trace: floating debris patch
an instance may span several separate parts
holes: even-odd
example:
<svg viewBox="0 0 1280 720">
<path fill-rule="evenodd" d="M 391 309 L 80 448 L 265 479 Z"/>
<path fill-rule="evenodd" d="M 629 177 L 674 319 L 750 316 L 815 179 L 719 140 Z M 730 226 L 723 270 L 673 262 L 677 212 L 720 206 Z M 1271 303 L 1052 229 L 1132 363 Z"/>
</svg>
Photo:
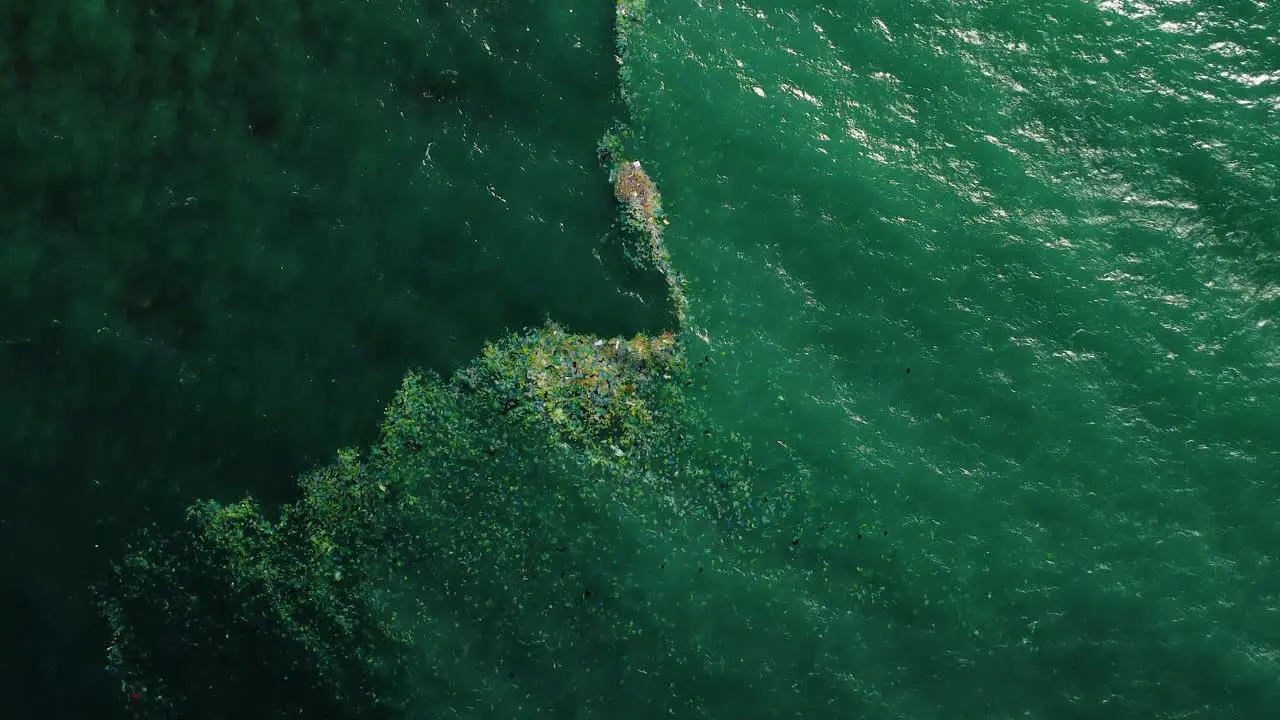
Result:
<svg viewBox="0 0 1280 720">
<path fill-rule="evenodd" d="M 661 426 L 670 406 L 678 402 L 675 379 L 684 377 L 686 364 L 677 334 L 666 332 L 654 337 L 643 335 L 605 339 L 567 332 L 554 322 L 544 328 L 487 344 L 476 364 L 459 374 L 459 380 L 471 388 L 493 388 L 493 402 L 502 414 L 510 413 L 536 423 L 545 423 L 560 441 L 610 457 L 624 457 L 630 450 L 649 446 L 649 435 Z"/>
<path fill-rule="evenodd" d="M 639 160 L 616 160 L 624 154 L 622 138 L 630 133 L 625 127 L 606 135 L 599 146 L 601 159 L 614 162 L 610 168 L 610 180 L 616 198 L 622 207 L 622 219 L 635 241 L 626 254 L 640 267 L 650 266 L 660 272 L 667 283 L 670 299 L 680 327 L 685 328 L 687 315 L 686 278 L 675 269 L 663 239 L 663 231 L 670 221 L 663 209 L 661 195 L 656 184 Z"/>
</svg>

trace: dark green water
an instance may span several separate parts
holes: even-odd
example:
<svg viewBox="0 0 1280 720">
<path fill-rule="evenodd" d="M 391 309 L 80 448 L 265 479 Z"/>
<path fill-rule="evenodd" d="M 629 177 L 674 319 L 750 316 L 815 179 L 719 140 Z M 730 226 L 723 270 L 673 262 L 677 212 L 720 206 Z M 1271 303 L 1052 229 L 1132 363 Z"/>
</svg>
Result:
<svg viewBox="0 0 1280 720">
<path fill-rule="evenodd" d="M 711 681 L 703 712 L 751 717 L 1266 717 L 1280 696 L 1280 582 L 1271 552 L 1280 545 L 1277 300 L 1280 295 L 1280 13 L 1259 3 L 880 3 L 756 6 L 653 0 L 630 79 L 644 163 L 663 190 L 672 260 L 690 280 L 690 317 L 718 362 L 704 402 L 713 417 L 749 438 L 761 465 L 807 478 L 813 507 L 788 544 L 733 564 L 750 572 L 710 579 L 684 603 L 655 609 L 706 655 L 686 676 L 653 679 L 650 704 L 618 705 L 612 714 L 651 718 L 665 683 Z M 365 445 L 406 366 L 452 370 L 503 330 L 553 317 L 577 331 L 610 335 L 669 327 L 660 281 L 631 272 L 620 257 L 612 200 L 595 161 L 595 141 L 618 113 L 611 3 L 409 4 L 387 2 L 251 12 L 236 2 L 192 10 L 67 3 L 47 11 L 7 2 L 1 63 L 4 241 L 0 365 L 3 381 L 5 691 L 17 717 L 107 716 L 118 704 L 100 670 L 105 639 L 85 593 L 130 531 L 198 497 L 288 499 L 293 476 L 343 445 Z M 610 695 L 578 674 L 583 698 Z M 663 557 L 696 556 L 699 548 L 670 546 Z"/>
</svg>

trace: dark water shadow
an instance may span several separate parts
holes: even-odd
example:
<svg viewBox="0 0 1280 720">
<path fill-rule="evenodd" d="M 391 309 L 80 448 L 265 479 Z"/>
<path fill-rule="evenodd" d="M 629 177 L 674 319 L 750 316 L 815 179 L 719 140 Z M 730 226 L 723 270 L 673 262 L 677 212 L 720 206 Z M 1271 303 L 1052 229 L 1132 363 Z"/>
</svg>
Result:
<svg viewBox="0 0 1280 720">
<path fill-rule="evenodd" d="M 612 232 L 615 210 L 593 146 L 615 115 L 613 66 L 596 62 L 612 45 L 609 6 L 577 28 L 593 51 L 576 61 L 590 70 L 543 66 L 544 57 L 476 53 L 476 34 L 459 31 L 440 2 L 410 10 L 392 1 L 358 8 L 312 2 L 250 11 L 245 4 L 155 4 L 113 14 L 31 6 L 9 8 L 1 62 L 0 150 L 8 160 L 0 200 L 9 233 L 0 262 L 0 406 L 0 541 L 7 559 L 0 594 L 3 691 L 20 717 L 111 717 L 119 700 L 101 668 L 107 639 L 88 592 L 137 527 L 178 523 L 183 505 L 200 496 L 232 501 L 251 492 L 267 506 L 291 499 L 296 475 L 345 446 L 367 446 L 401 376 L 412 365 L 447 373 L 475 356 L 484 340 L 555 316 L 579 331 L 621 335 L 670 326 L 661 296 L 627 296 L 620 288 L 648 293 L 655 283 L 593 257 L 599 238 Z M 555 177 L 570 186 L 540 224 L 519 213 L 493 213 L 486 188 L 517 172 L 511 162 L 466 155 L 471 143 L 527 144 L 526 168 L 551 194 Z M 490 24 L 511 21 L 503 12 L 490 11 Z M 449 166 L 423 164 L 425 152 Z M 539 18 L 520 16 L 520 32 Z"/>
</svg>

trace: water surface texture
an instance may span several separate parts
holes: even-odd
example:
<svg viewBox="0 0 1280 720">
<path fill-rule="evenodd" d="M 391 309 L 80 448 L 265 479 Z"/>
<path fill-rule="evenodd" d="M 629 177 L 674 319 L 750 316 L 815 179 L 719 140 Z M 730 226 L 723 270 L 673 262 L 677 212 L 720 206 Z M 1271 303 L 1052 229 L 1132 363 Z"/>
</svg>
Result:
<svg viewBox="0 0 1280 720">
<path fill-rule="evenodd" d="M 662 280 L 623 261 L 614 201 L 595 154 L 599 136 L 626 112 L 647 171 L 661 187 L 671 261 L 688 280 L 691 356 L 711 358 L 705 389 L 690 395 L 742 452 L 723 466 L 755 467 L 756 510 L 783 492 L 796 508 L 742 519 L 640 517 L 600 535 L 596 573 L 617 585 L 581 611 L 638 622 L 634 649 L 573 644 L 574 667 L 518 667 L 480 619 L 433 645 L 449 660 L 419 717 L 1175 718 L 1269 716 L 1280 699 L 1280 340 L 1280 11 L 1265 2 L 738 2 L 651 0 L 627 64 L 629 103 L 619 103 L 611 2 L 374 2 L 251 12 L 239 3 L 123 9 L 108 1 L 38 12 L 11 2 L 3 69 L 6 245 L 0 251 L 0 376 L 4 382 L 3 597 L 10 610 L 4 688 L 19 717 L 105 716 L 121 707 L 100 670 L 106 638 L 86 594 L 131 532 L 199 497 L 290 499 L 292 478 L 344 446 L 365 446 L 406 367 L 452 372 L 504 331 L 554 318 L 573 330 L 606 336 L 671 329 Z"/>
<path fill-rule="evenodd" d="M 821 473 L 818 490 L 829 521 L 889 528 L 896 552 L 879 577 L 887 593 L 875 604 L 824 600 L 834 634 L 869 710 L 911 717 L 1259 715 L 1275 697 L 1280 630 L 1275 563 L 1280 436 L 1275 431 L 1280 216 L 1274 203 L 1280 169 L 1280 15 L 1263 3 L 779 3 L 659 2 L 637 79 L 637 104 L 646 114 L 650 147 L 674 220 L 669 245 L 691 282 L 691 315 L 726 359 L 713 405 L 763 442 L 779 438 Z M 847 593 L 854 556 L 845 556 L 829 597 Z"/>
</svg>

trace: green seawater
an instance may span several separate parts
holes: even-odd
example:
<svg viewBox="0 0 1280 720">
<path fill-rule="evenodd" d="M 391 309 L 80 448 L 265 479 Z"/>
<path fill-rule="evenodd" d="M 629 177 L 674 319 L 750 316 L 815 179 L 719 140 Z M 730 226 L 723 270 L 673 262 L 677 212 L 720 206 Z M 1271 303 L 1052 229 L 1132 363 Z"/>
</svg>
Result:
<svg viewBox="0 0 1280 720">
<path fill-rule="evenodd" d="M 1075 3 L 858 3 L 858 9 L 796 5 L 723 9 L 673 2 L 657 10 L 638 104 L 647 112 L 654 158 L 678 226 L 669 244 L 694 285 L 692 314 L 727 357 L 712 403 L 764 442 L 776 436 L 820 472 L 820 503 L 829 518 L 887 528 L 896 554 L 884 568 L 888 599 L 820 626 L 846 649 L 849 673 L 868 688 L 866 710 L 911 717 L 1262 715 L 1276 696 L 1278 491 L 1276 287 L 1280 245 L 1275 197 L 1280 166 L 1277 13 L 1259 4 Z M 836 591 L 849 582 L 860 546 L 850 541 Z"/>
<path fill-rule="evenodd" d="M 893 558 L 877 568 L 887 596 L 865 607 L 832 600 L 813 618 L 822 647 L 835 648 L 866 703 L 854 712 L 910 717 L 1266 715 L 1277 694 L 1277 471 L 1280 467 L 1275 319 L 1280 245 L 1275 199 L 1280 161 L 1279 14 L 1262 4 L 1098 3 L 900 3 L 736 5 L 661 3 L 636 76 L 654 164 L 676 221 L 669 245 L 692 284 L 690 315 L 726 357 L 710 403 L 763 443 L 779 438 L 818 473 L 819 506 L 845 537 L 845 552 L 831 553 L 833 598 L 845 592 L 867 547 L 848 538 L 860 522 L 890 530 Z"/>
<path fill-rule="evenodd" d="M 634 650 L 574 634 L 554 664 L 516 663 L 482 606 L 458 606 L 425 650 L 442 658 L 413 717 L 1263 718 L 1280 702 L 1280 433 L 1277 429 L 1280 277 L 1280 11 L 1263 2 L 796 2 L 761 5 L 693 0 L 652 0 L 627 64 L 629 103 L 619 100 L 611 2 L 372 2 L 287 6 L 5 2 L 0 47 L 0 210 L 6 239 L 0 247 L 0 438 L 4 694 L 12 717 L 106 717 L 131 707 L 101 670 L 108 637 L 87 593 L 139 526 L 170 525 L 195 498 L 294 500 L 294 478 L 346 446 L 367 446 L 407 367 L 454 372 L 505 331 L 554 319 L 574 331 L 610 337 L 672 328 L 662 280 L 626 263 L 614 201 L 595 154 L 600 135 L 627 113 L 637 153 L 662 190 L 672 262 L 688 278 L 690 356 L 712 358 L 690 397 L 725 436 L 706 460 L 753 467 L 757 494 L 803 486 L 795 507 L 755 532 L 728 520 L 661 513 L 626 519 L 589 507 L 576 518 L 532 522 L 530 535 L 590 527 L 569 551 L 600 597 L 538 616 L 538 632 L 628 629 Z M 580 479 L 550 465 L 528 472 L 551 485 Z"/>
<path fill-rule="evenodd" d="M 1280 176 L 1280 14 L 1263 4 L 1107 3 L 800 3 L 768 5 L 658 2 L 636 84 L 654 164 L 676 221 L 668 244 L 692 283 L 690 316 L 725 357 L 710 403 L 764 445 L 777 438 L 816 472 L 819 505 L 844 547 L 829 554 L 831 594 L 811 616 L 820 647 L 835 649 L 864 703 L 849 712 L 904 717 L 1262 717 L 1277 697 L 1278 476 L 1276 299 L 1280 267 L 1280 217 L 1274 201 Z M 886 593 L 876 604 L 852 605 L 843 598 L 870 548 L 849 538 L 862 522 L 888 532 L 894 555 L 876 568 Z"/>
</svg>

